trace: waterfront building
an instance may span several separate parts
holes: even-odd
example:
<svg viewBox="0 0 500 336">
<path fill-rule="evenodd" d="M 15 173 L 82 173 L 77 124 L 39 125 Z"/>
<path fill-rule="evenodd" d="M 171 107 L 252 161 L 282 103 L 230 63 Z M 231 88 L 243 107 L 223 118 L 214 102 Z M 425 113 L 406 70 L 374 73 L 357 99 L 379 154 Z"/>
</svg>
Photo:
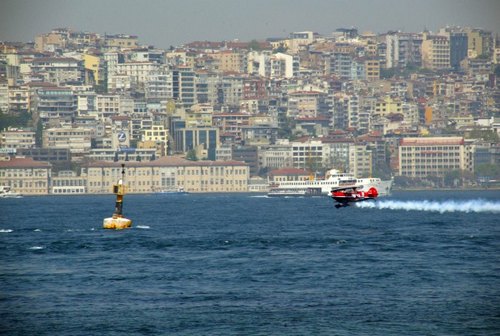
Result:
<svg viewBox="0 0 500 336">
<path fill-rule="evenodd" d="M 272 170 L 269 174 L 269 184 L 278 184 L 282 182 L 305 181 L 311 180 L 311 173 L 305 169 L 289 168 L 283 168 L 279 169 Z"/>
<path fill-rule="evenodd" d="M 401 139 L 399 147 L 399 175 L 416 178 L 424 178 L 428 176 L 443 176 L 447 172 L 458 170 L 466 170 L 468 166 L 471 166 L 469 155 L 466 150 L 464 139 L 461 137 L 430 137 L 426 138 L 405 138 Z"/>
<path fill-rule="evenodd" d="M 130 162 L 126 163 L 125 183 L 129 193 L 150 193 L 165 190 L 177 190 L 181 188 L 189 193 L 212 192 L 248 192 L 249 166 L 242 162 L 231 161 L 227 162 L 219 161 L 190 161 L 176 157 L 164 157 L 150 162 Z M 121 176 L 121 162 L 92 162 L 82 168 L 82 175 L 87 177 L 88 193 L 112 193 L 112 187 Z"/>
<path fill-rule="evenodd" d="M 51 176 L 51 164 L 47 162 L 36 161 L 31 158 L 17 157 L 12 157 L 7 160 L 0 161 L 0 185 L 5 186 L 10 186 L 13 192 L 25 195 L 43 195 L 48 194 Z"/>
<path fill-rule="evenodd" d="M 86 194 L 86 178 L 79 176 L 73 171 L 69 170 L 70 171 L 59 171 L 56 176 L 52 177 L 50 193 L 56 195 L 67 195 Z"/>
<path fill-rule="evenodd" d="M 96 161 L 105 161 L 109 162 L 120 161 L 139 161 L 137 162 L 146 161 L 151 161 L 156 159 L 157 153 L 156 147 L 154 148 L 116 148 L 118 149 L 110 148 L 98 148 L 90 149 L 88 154 L 84 156 L 89 160 Z"/>
</svg>

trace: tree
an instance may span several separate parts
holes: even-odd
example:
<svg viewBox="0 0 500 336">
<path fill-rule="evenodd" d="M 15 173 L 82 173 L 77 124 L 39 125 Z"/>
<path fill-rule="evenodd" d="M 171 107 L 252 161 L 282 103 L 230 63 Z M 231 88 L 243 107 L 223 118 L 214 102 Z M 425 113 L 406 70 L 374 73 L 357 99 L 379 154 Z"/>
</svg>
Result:
<svg viewBox="0 0 500 336">
<path fill-rule="evenodd" d="M 455 187 L 460 183 L 462 175 L 460 170 L 454 170 L 446 173 L 444 177 L 444 184 L 447 186 L 451 187 Z"/>
<path fill-rule="evenodd" d="M 260 43 L 256 40 L 255 39 L 251 41 L 250 41 L 248 45 L 248 48 L 251 50 L 260 51 L 261 49 Z"/>
<path fill-rule="evenodd" d="M 186 155 L 186 159 L 192 161 L 198 161 L 197 154 L 196 156 L 196 151 L 193 149 L 192 149 L 188 151 Z"/>
<path fill-rule="evenodd" d="M 36 126 L 35 137 L 35 143 L 37 147 L 42 147 L 43 131 L 43 125 L 41 119 L 39 119 Z"/>
<path fill-rule="evenodd" d="M 500 175 L 500 168 L 498 165 L 490 164 L 480 164 L 475 167 L 475 174 L 477 178 L 482 177 L 487 177 L 491 179 L 497 179 Z"/>
<path fill-rule="evenodd" d="M 494 72 L 496 77 L 500 77 L 500 64 L 496 65 Z"/>
</svg>

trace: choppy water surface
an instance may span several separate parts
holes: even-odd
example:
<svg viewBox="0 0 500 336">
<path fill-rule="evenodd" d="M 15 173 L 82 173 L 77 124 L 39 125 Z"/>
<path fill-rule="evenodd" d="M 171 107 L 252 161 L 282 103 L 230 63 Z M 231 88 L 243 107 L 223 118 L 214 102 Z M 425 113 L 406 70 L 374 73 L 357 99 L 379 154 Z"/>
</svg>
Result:
<svg viewBox="0 0 500 336">
<path fill-rule="evenodd" d="M 211 335 L 491 335 L 500 331 L 500 266 L 499 191 L 482 192 L 429 192 L 398 193 L 374 203 L 364 203 L 360 206 L 336 209 L 329 198 L 270 198 L 247 195 L 190 195 L 184 196 L 126 195 L 124 213 L 135 222 L 132 229 L 120 231 L 101 230 L 102 218 L 110 216 L 114 208 L 114 196 L 34 197 L 0 200 L 0 335 L 117 335 L 122 334 Z"/>
</svg>

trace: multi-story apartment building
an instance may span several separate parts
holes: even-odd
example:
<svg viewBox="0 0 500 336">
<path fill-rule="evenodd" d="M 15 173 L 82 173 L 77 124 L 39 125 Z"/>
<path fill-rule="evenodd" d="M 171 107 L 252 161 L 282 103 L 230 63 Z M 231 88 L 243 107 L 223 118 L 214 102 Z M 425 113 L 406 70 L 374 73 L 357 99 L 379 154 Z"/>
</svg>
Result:
<svg viewBox="0 0 500 336">
<path fill-rule="evenodd" d="M 45 34 L 40 34 L 35 37 L 35 50 L 39 52 L 48 51 L 53 51 L 57 49 L 64 48 L 67 43 L 67 39 L 68 35 L 58 31 L 54 30 L 52 32 Z"/>
<path fill-rule="evenodd" d="M 30 97 L 29 90 L 27 86 L 8 86 L 8 108 L 12 113 L 16 113 L 27 112 L 30 110 Z"/>
<path fill-rule="evenodd" d="M 164 157 L 157 160 L 148 162 L 130 162 L 126 164 L 125 184 L 129 193 L 148 193 L 181 188 L 188 192 L 196 193 L 203 192 L 245 192 L 248 190 L 249 166 L 241 162 L 231 161 L 227 162 L 219 161 L 190 161 L 175 157 Z M 88 193 L 112 193 L 112 186 L 121 178 L 121 162 L 93 162 L 82 168 L 82 175 L 87 178 Z"/>
<path fill-rule="evenodd" d="M 20 193 L 24 195 L 41 195 L 49 193 L 49 188 L 51 176 L 51 166 L 48 162 L 36 161 L 30 158 L 21 158 L 13 157 L 6 161 L 0 161 L 0 185 L 10 186 L 13 192 Z"/>
<path fill-rule="evenodd" d="M 213 115 L 213 125 L 219 129 L 222 135 L 223 134 L 232 136 L 235 140 L 241 140 L 242 136 L 241 127 L 249 125 L 249 121 L 251 116 L 249 114 L 235 113 L 218 113 Z"/>
<path fill-rule="evenodd" d="M 372 177 L 373 155 L 372 150 L 368 148 L 367 144 L 356 144 L 354 143 L 349 145 L 349 172 L 357 177 Z"/>
<path fill-rule="evenodd" d="M 322 92 L 316 91 L 297 91 L 289 93 L 288 105 L 288 109 L 287 116 L 292 118 L 303 117 L 316 117 L 323 114 L 327 114 L 328 107 L 326 103 L 326 94 Z"/>
<path fill-rule="evenodd" d="M 330 152 L 328 145 L 323 143 L 319 141 L 308 141 L 306 142 L 291 142 L 292 160 L 293 168 L 316 170 L 324 167 L 329 164 L 330 160 L 329 156 Z"/>
<path fill-rule="evenodd" d="M 192 68 L 186 67 L 180 67 L 172 70 L 173 92 L 173 99 L 179 101 L 185 108 L 189 108 L 196 103 L 196 96 L 195 73 Z"/>
<path fill-rule="evenodd" d="M 334 168 L 345 172 L 349 171 L 349 160 L 350 162 L 349 150 L 354 140 L 352 139 L 341 138 L 337 139 L 327 139 L 322 140 L 323 143 L 327 144 L 330 151 L 329 156 L 329 163 L 327 164 L 327 168 Z"/>
<path fill-rule="evenodd" d="M 10 127 L 0 132 L 0 148 L 8 148 L 12 149 L 31 148 L 35 147 L 36 142 L 35 139 L 35 132 L 30 129 L 20 129 Z"/>
<path fill-rule="evenodd" d="M 468 42 L 468 57 L 473 58 L 483 55 L 491 55 L 494 47 L 494 43 L 493 34 L 489 32 L 482 29 L 472 28 L 466 28 L 465 31 L 467 32 Z"/>
<path fill-rule="evenodd" d="M 468 155 L 463 137 L 429 137 L 427 138 L 405 138 L 401 139 L 399 147 L 399 175 L 416 178 L 424 178 L 428 176 L 444 176 L 446 172 L 457 170 L 465 170 L 470 163 L 468 163 Z"/>
<path fill-rule="evenodd" d="M 273 145 L 261 146 L 259 152 L 259 163 L 260 167 L 270 169 L 270 170 L 284 168 L 293 166 L 292 158 L 291 143 L 282 143 Z"/>
<path fill-rule="evenodd" d="M 175 151 L 179 153 L 184 153 L 190 150 L 198 150 L 203 151 L 203 153 L 197 152 L 205 159 L 208 155 L 208 151 L 213 150 L 219 146 L 219 129 L 214 127 L 192 127 L 190 128 L 183 128 L 175 130 L 174 135 Z"/>
<path fill-rule="evenodd" d="M 38 58 L 34 58 L 31 62 L 30 68 L 32 73 L 37 74 L 43 77 L 44 81 L 57 85 L 61 85 L 72 82 L 73 83 L 83 83 L 84 77 L 84 71 L 83 62 L 73 58 L 57 58 L 42 57 Z"/>
<path fill-rule="evenodd" d="M 158 74 L 160 70 L 160 64 L 153 62 L 126 62 L 122 63 L 118 63 L 116 66 L 116 74 L 126 75 L 131 80 L 131 84 L 139 88 L 143 89 L 147 81 L 149 76 L 153 74 Z"/>
<path fill-rule="evenodd" d="M 1 82 L 0 78 L 0 112 L 3 113 L 7 113 L 9 110 L 9 99 L 8 86 L 7 82 Z M 1 78 L 1 74 L 0 77 Z"/>
<path fill-rule="evenodd" d="M 31 107 L 33 111 L 32 112 L 45 124 L 52 120 L 63 122 L 71 122 L 77 114 L 78 101 L 76 96 L 70 88 L 64 87 L 42 87 L 35 90 L 35 94 L 32 99 Z"/>
<path fill-rule="evenodd" d="M 225 76 L 222 79 L 220 100 L 218 101 L 222 104 L 235 108 L 239 106 L 243 93 L 243 88 L 245 77 L 233 75 Z"/>
<path fill-rule="evenodd" d="M 95 111 L 97 119 L 103 121 L 103 122 L 113 117 L 120 115 L 131 115 L 134 110 L 134 100 L 129 97 L 116 94 L 105 94 L 96 96 L 96 111 Z"/>
<path fill-rule="evenodd" d="M 185 124 L 187 128 L 194 127 L 212 127 L 213 112 L 214 113 L 213 109 L 213 105 L 207 104 L 196 104 L 191 107 L 191 109 L 185 113 Z"/>
<path fill-rule="evenodd" d="M 153 124 L 151 128 L 142 130 L 143 134 L 141 140 L 141 141 L 145 146 L 145 142 L 154 143 L 157 150 L 157 154 L 160 156 L 166 156 L 168 151 L 169 130 L 161 124 Z"/>
<path fill-rule="evenodd" d="M 365 71 L 364 78 L 368 81 L 375 81 L 380 79 L 380 62 L 378 59 L 372 58 L 366 58 L 364 63 L 364 67 Z"/>
<path fill-rule="evenodd" d="M 216 105 L 222 102 L 222 98 L 219 94 L 219 90 L 222 86 L 222 82 L 221 78 L 218 74 L 205 71 L 196 71 L 195 82 L 196 101 L 201 104 L 207 104 Z"/>
<path fill-rule="evenodd" d="M 72 161 L 78 161 L 82 159 L 84 155 L 88 153 L 91 147 L 91 138 L 92 132 L 90 129 L 69 127 L 65 126 L 66 127 L 54 128 L 48 128 L 43 131 L 42 147 L 45 148 L 60 148 L 58 149 L 66 148 L 70 150 Z"/>
<path fill-rule="evenodd" d="M 104 48 L 108 50 L 112 50 L 131 49 L 137 48 L 138 44 L 138 37 L 134 35 L 117 34 L 115 35 L 104 35 Z"/>
<path fill-rule="evenodd" d="M 232 50 L 224 50 L 210 54 L 210 56 L 218 61 L 218 71 L 223 73 L 225 72 L 244 73 L 246 66 L 246 55 L 238 51 Z"/>
<path fill-rule="evenodd" d="M 152 102 L 159 103 L 173 98 L 173 75 L 171 71 L 159 71 L 161 72 L 149 74 L 145 83 L 145 98 L 147 102 L 152 103 Z"/>
<path fill-rule="evenodd" d="M 85 83 L 87 84 L 96 86 L 101 91 L 106 91 L 107 83 L 107 76 L 106 63 L 103 58 L 98 55 L 88 53 L 83 55 L 83 61 L 85 72 Z"/>
<path fill-rule="evenodd" d="M 422 44 L 422 66 L 431 70 L 446 70 L 450 69 L 450 41 L 447 36 L 433 35 L 427 34 L 429 33 L 424 33 L 424 38 Z"/>
<path fill-rule="evenodd" d="M 267 78 L 292 78 L 299 73 L 300 64 L 300 60 L 298 56 L 281 53 L 272 54 L 268 52 L 261 52 L 253 51 L 248 54 L 248 73 L 251 74 Z"/>
<path fill-rule="evenodd" d="M 386 35 L 386 41 L 385 63 L 387 68 L 403 68 L 409 65 L 420 66 L 422 65 L 422 44 L 423 40 L 422 35 L 418 34 L 398 32 Z"/>
<path fill-rule="evenodd" d="M 444 36 L 448 37 L 450 46 L 450 66 L 456 70 L 460 69 L 460 65 L 463 60 L 468 57 L 468 34 L 462 29 L 458 27 L 447 27 L 445 28 L 441 28 L 438 34 Z"/>
</svg>

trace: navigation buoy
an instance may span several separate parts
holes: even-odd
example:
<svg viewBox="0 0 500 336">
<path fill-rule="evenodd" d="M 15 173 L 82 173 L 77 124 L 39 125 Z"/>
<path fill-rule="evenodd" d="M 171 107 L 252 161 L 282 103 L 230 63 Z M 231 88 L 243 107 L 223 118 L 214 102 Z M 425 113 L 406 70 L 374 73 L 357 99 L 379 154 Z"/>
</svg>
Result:
<svg viewBox="0 0 500 336">
<path fill-rule="evenodd" d="M 125 176 L 125 166 L 126 165 L 122 164 L 121 178 L 117 184 L 113 185 L 113 192 L 116 196 L 115 210 L 112 217 L 105 218 L 103 222 L 103 229 L 113 229 L 118 230 L 127 228 L 131 227 L 132 223 L 130 219 L 125 218 L 122 213 L 123 207 L 123 197 L 125 193 L 125 186 L 124 182 Z"/>
</svg>

